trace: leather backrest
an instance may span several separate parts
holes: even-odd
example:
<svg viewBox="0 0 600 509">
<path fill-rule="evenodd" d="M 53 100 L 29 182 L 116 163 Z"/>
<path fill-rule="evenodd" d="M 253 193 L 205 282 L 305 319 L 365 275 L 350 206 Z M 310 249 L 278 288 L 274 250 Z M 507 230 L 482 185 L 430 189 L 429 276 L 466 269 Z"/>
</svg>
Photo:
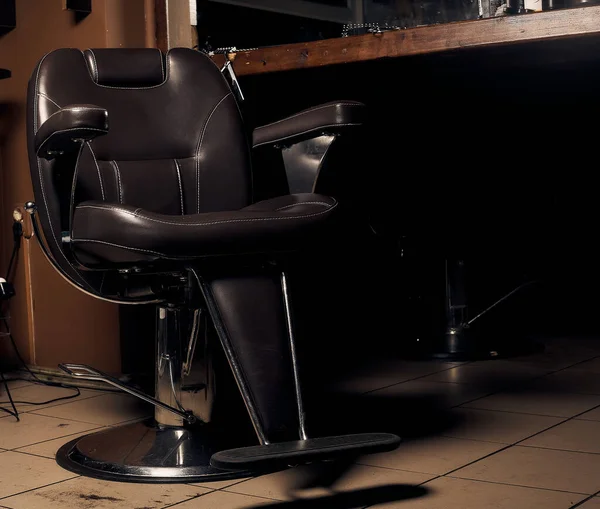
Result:
<svg viewBox="0 0 600 509">
<path fill-rule="evenodd" d="M 34 192 L 45 237 L 54 258 L 76 283 L 95 286 L 94 276 L 82 272 L 70 263 L 61 237 L 69 232 L 69 211 L 75 202 L 91 199 L 130 205 L 165 214 L 191 214 L 210 211 L 235 210 L 248 205 L 251 199 L 250 149 L 237 104 L 228 84 L 214 63 L 202 53 L 187 48 L 176 48 L 163 55 L 158 49 L 107 49 L 97 50 L 59 49 L 44 56 L 34 71 L 28 88 L 28 147 Z M 32 139 L 42 123 L 60 108 L 71 104 L 93 104 L 108 110 L 109 133 L 86 144 L 75 162 L 61 157 L 51 161 L 36 157 Z"/>
</svg>

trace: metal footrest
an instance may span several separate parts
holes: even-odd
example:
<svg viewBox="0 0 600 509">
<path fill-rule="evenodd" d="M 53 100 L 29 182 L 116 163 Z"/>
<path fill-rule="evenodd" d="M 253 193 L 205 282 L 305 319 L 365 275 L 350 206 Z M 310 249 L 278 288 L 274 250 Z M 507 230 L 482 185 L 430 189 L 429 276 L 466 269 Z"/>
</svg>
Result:
<svg viewBox="0 0 600 509">
<path fill-rule="evenodd" d="M 396 449 L 400 443 L 400 438 L 396 435 L 384 433 L 370 433 L 327 437 L 277 443 L 226 450 L 215 453 L 210 460 L 211 466 L 222 469 L 247 470 L 254 471 L 269 470 L 275 467 L 283 467 L 293 464 L 297 464 L 351 457 L 356 457 L 367 454 L 390 451 Z"/>
</svg>

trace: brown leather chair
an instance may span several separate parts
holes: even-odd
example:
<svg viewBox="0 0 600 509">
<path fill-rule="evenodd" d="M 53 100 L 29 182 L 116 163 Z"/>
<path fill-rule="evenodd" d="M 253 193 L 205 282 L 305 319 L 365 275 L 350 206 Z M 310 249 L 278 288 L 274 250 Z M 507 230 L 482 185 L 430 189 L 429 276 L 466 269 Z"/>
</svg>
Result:
<svg viewBox="0 0 600 509">
<path fill-rule="evenodd" d="M 309 439 L 303 408 L 285 268 L 289 253 L 325 242 L 337 229 L 338 202 L 330 196 L 309 192 L 285 195 L 253 203 L 252 153 L 237 104 L 228 84 L 211 59 L 199 52 L 178 47 L 164 55 L 156 49 L 59 49 L 44 56 L 34 71 L 28 89 L 28 148 L 36 202 L 26 204 L 48 259 L 66 280 L 88 295 L 122 304 L 155 303 L 157 308 L 156 392 L 152 397 L 86 365 L 60 365 L 72 377 L 104 381 L 156 405 L 154 419 L 113 428 L 72 440 L 57 452 L 57 461 L 65 468 L 84 475 L 124 481 L 177 482 L 238 477 L 287 465 L 392 449 L 398 445 L 398 437 L 383 433 Z M 357 102 L 324 104 L 254 131 L 255 145 L 290 146 L 312 137 L 329 136 L 330 144 L 345 130 L 362 123 L 365 108 Z M 227 375 L 216 370 L 211 340 L 213 333 L 227 358 L 253 426 L 258 444 L 236 449 L 236 433 L 218 433 L 224 428 L 214 423 L 215 377 Z M 312 171 L 315 191 L 321 161 Z"/>
</svg>

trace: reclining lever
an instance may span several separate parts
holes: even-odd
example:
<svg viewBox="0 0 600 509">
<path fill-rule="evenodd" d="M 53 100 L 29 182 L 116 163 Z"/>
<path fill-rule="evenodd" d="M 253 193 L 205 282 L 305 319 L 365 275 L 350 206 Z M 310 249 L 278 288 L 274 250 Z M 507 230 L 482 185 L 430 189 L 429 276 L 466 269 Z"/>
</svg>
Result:
<svg viewBox="0 0 600 509">
<path fill-rule="evenodd" d="M 171 412 L 183 418 L 188 424 L 192 424 L 197 420 L 191 411 L 182 411 L 172 407 L 140 391 L 125 384 L 119 380 L 89 366 L 81 364 L 59 364 L 60 369 L 73 377 L 93 381 L 102 381 L 137 397 L 155 406 Z"/>
</svg>

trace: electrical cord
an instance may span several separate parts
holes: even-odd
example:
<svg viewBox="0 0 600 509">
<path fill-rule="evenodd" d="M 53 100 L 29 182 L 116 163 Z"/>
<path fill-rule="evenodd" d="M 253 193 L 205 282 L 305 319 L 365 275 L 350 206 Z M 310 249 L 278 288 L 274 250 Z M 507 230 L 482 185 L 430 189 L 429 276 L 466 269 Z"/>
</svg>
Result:
<svg viewBox="0 0 600 509">
<path fill-rule="evenodd" d="M 15 243 L 12 252 L 8 267 L 7 274 L 8 277 L 10 277 L 14 261 L 18 252 L 18 244 Z"/>
<path fill-rule="evenodd" d="M 8 267 L 7 272 L 7 281 L 11 280 L 12 268 L 21 245 L 21 239 L 23 235 L 23 227 L 21 222 L 15 220 L 12 227 L 13 233 L 13 248 Z"/>
<path fill-rule="evenodd" d="M 122 393 L 122 391 L 118 389 L 112 388 L 108 386 L 104 388 L 83 385 L 79 385 L 68 383 L 64 383 L 60 384 L 61 388 L 70 389 L 76 389 L 74 388 L 84 389 L 90 391 L 96 391 L 106 393 Z M 29 382 L 33 384 L 42 384 L 44 385 L 55 384 L 59 385 L 59 383 L 57 382 L 46 381 L 46 380 L 37 381 L 30 378 L 20 377 L 13 377 L 9 378 L 5 378 L 7 382 L 21 381 L 25 382 Z M 46 404 L 44 403 L 34 403 L 28 402 L 27 404 L 33 405 L 36 404 Z M 3 402 L 3 404 L 7 404 L 7 402 Z"/>
<path fill-rule="evenodd" d="M 1 371 L 0 373 L 5 386 L 9 400 L 7 401 L 0 401 L 0 405 L 9 404 L 14 408 L 12 412 L 5 408 L 0 407 L 4 411 L 12 415 L 19 420 L 17 410 L 14 404 L 22 404 L 36 406 L 50 404 L 56 402 L 75 398 L 81 394 L 79 387 L 69 386 L 61 383 L 42 380 L 37 377 L 31 370 L 24 361 L 18 349 L 15 341 L 10 331 L 6 318 L 1 318 L 0 320 L 3 324 L 6 330 L 17 358 L 21 364 L 28 373 L 31 379 L 19 378 L 15 378 L 7 379 Z M 75 391 L 74 394 L 54 398 L 46 401 L 36 402 L 20 400 L 14 400 L 8 387 L 8 381 L 21 380 L 32 382 L 32 383 L 46 386 L 63 388 L 69 390 Z"/>
<path fill-rule="evenodd" d="M 15 404 L 22 404 L 36 406 L 49 404 L 60 401 L 72 399 L 78 397 L 81 393 L 79 388 L 75 386 L 70 386 L 57 382 L 53 382 L 42 380 L 33 373 L 24 360 L 19 351 L 11 332 L 7 317 L 0 314 L 0 319 L 6 331 L 5 333 L 0 332 L 0 337 L 5 336 L 9 338 L 14 351 L 20 363 L 32 379 L 15 378 L 7 379 L 1 369 L 0 372 L 0 378 L 7 392 L 8 401 L 0 401 L 0 405 L 10 404 L 12 410 L 0 406 L 0 411 L 7 413 L 12 416 L 18 421 L 20 421 L 19 414 Z M 15 380 L 25 380 L 37 384 L 53 387 L 58 387 L 74 391 L 76 393 L 40 402 L 14 400 L 7 382 Z M 21 222 L 15 219 L 13 223 L 13 238 L 14 244 L 7 272 L 7 280 L 11 278 L 12 270 L 21 245 L 21 240 L 23 233 L 23 227 Z"/>
<path fill-rule="evenodd" d="M 5 409 L 7 408 L 0 407 L 0 410 L 3 411 L 16 418 L 17 421 L 20 421 L 19 415 L 12 397 L 8 386 L 8 382 L 3 373 L 0 369 L 0 376 L 3 382 L 7 392 L 9 400 L 13 410 Z"/>
</svg>

